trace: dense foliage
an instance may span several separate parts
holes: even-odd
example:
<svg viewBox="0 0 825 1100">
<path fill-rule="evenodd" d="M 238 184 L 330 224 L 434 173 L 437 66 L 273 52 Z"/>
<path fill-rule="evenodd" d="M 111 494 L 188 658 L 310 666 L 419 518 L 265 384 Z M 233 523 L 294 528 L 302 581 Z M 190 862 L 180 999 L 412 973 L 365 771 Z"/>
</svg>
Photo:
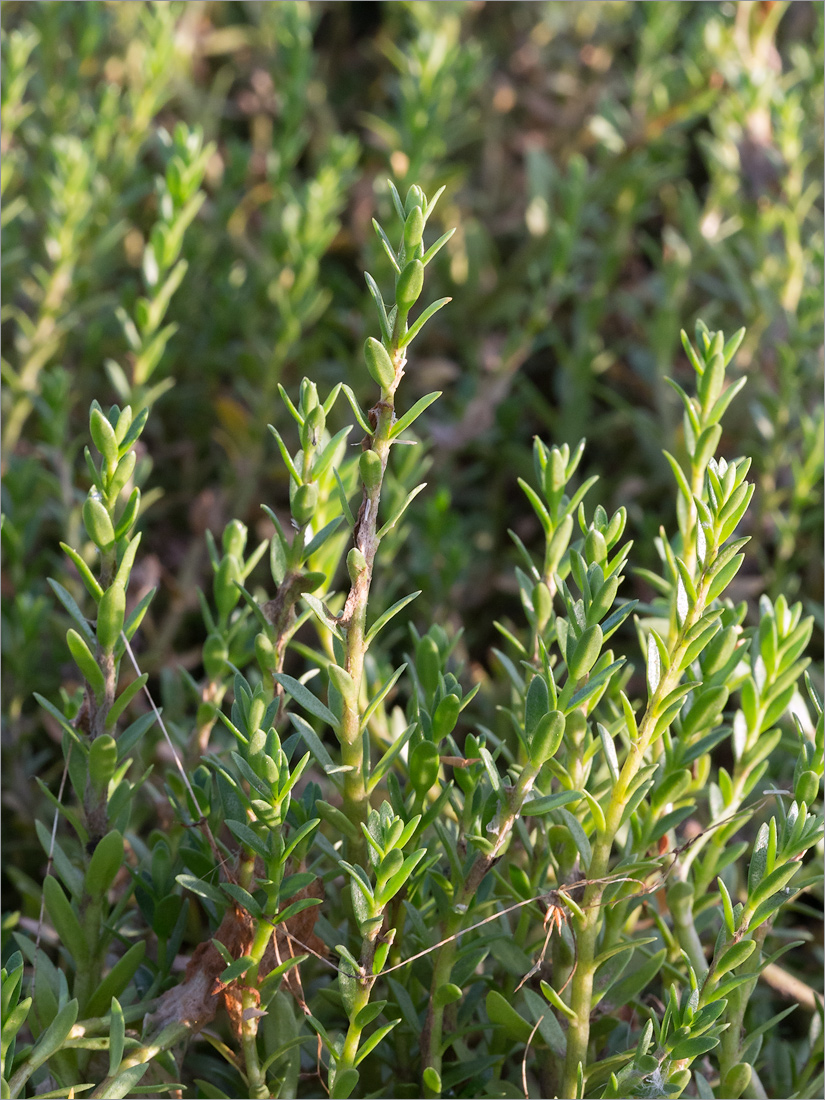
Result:
<svg viewBox="0 0 825 1100">
<path fill-rule="evenodd" d="M 364 1096 L 818 1096 L 822 1088 L 822 374 L 822 3 L 290 3 L 3 4 L 3 1095 Z"/>
</svg>

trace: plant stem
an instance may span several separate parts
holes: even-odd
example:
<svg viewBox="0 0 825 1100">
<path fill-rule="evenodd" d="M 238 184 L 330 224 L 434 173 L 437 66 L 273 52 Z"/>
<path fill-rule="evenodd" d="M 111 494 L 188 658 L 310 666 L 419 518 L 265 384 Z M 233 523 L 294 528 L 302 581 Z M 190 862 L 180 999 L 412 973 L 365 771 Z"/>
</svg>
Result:
<svg viewBox="0 0 825 1100">
<path fill-rule="evenodd" d="M 122 1061 L 115 1074 L 106 1078 L 90 1096 L 90 1100 L 119 1100 L 134 1089 L 130 1082 L 125 1088 L 115 1088 L 114 1083 L 118 1075 L 126 1069 L 152 1061 L 162 1052 L 171 1048 L 191 1034 L 190 1026 L 187 1022 L 177 1021 L 168 1025 L 146 1044 L 134 1051 Z"/>
<path fill-rule="evenodd" d="M 77 969 L 73 990 L 82 1012 L 100 983 L 109 936 L 104 930 L 104 898 L 98 895 L 91 895 L 85 889 L 80 903 L 85 936 L 89 949 L 89 961 L 87 966 Z M 87 683 L 86 688 L 89 740 L 93 741 L 106 732 L 106 721 L 113 703 L 117 686 L 117 669 L 113 652 L 105 653 L 98 643 L 95 658 L 104 678 L 103 697 L 98 698 Z M 84 814 L 89 836 L 89 852 L 93 852 L 95 846 L 107 834 L 109 827 L 107 785 L 97 791 L 88 775 L 84 797 Z M 112 583 L 116 566 L 115 551 L 101 554 L 100 582 L 104 590 Z"/>
<path fill-rule="evenodd" d="M 396 349 L 392 356 L 396 374 L 392 387 L 382 389 L 381 399 L 370 412 L 371 423 L 375 422 L 375 432 L 365 441 L 367 449 L 373 450 L 381 459 L 381 477 L 370 487 L 364 486 L 362 502 L 353 532 L 354 546 L 362 553 L 365 565 L 354 575 L 341 620 L 346 632 L 346 650 L 345 669 L 353 680 L 355 689 L 352 700 L 344 699 L 340 732 L 343 763 L 349 770 L 344 773 L 343 810 L 358 832 L 358 840 L 350 842 L 349 853 L 354 862 L 362 862 L 365 843 L 360 825 L 366 825 L 369 808 L 369 798 L 366 784 L 368 771 L 361 727 L 360 702 L 362 691 L 364 661 L 367 649 L 366 634 L 367 610 L 375 558 L 380 541 L 378 537 L 378 516 L 382 485 L 390 449 L 390 433 L 394 418 L 394 393 L 404 373 L 405 356 L 403 349 Z"/>
<path fill-rule="evenodd" d="M 104 689 L 102 698 L 98 699 L 87 683 L 85 695 L 88 717 L 89 740 L 93 741 L 106 732 L 106 722 L 115 698 L 118 677 L 114 654 L 104 652 L 98 643 L 95 657 L 104 679 Z M 97 793 L 88 779 L 84 796 L 84 810 L 90 841 L 96 843 L 108 832 L 108 792 L 105 788 Z M 101 554 L 100 585 L 105 590 L 111 585 L 116 571 L 116 556 L 114 550 Z"/>
<path fill-rule="evenodd" d="M 349 1024 L 340 1057 L 335 1066 L 335 1071 L 330 1089 L 330 1098 L 333 1100 L 341 1094 L 336 1086 L 341 1073 L 354 1068 L 360 1043 L 363 1027 L 355 1022 L 360 1011 L 368 1005 L 375 980 L 375 977 L 357 977 L 357 988 L 351 1005 L 348 1010 Z M 360 962 L 363 975 L 371 975 L 375 950 L 375 943 L 367 937 L 363 938 Z"/>
<path fill-rule="evenodd" d="M 257 1046 L 259 996 L 257 990 L 259 967 L 273 932 L 273 924 L 260 920 L 249 953 L 256 963 L 245 975 L 242 997 L 243 1013 L 241 1040 L 245 1063 L 250 1100 L 265 1100 L 269 1095 L 266 1079 L 266 1074 L 262 1071 Z"/>
<path fill-rule="evenodd" d="M 442 1062 L 442 1042 L 445 1005 L 439 1002 L 438 990 L 449 982 L 457 949 L 458 939 L 471 902 L 485 876 L 495 862 L 508 840 L 526 797 L 530 792 L 540 771 L 540 767 L 529 763 L 523 769 L 516 785 L 510 793 L 507 808 L 489 854 L 479 854 L 472 865 L 444 929 L 445 942 L 438 953 L 434 969 L 428 1014 L 421 1040 L 422 1069 L 433 1068 L 440 1077 Z M 438 1095 L 424 1083 L 424 1097 L 432 1097 Z"/>
<path fill-rule="evenodd" d="M 741 757 L 736 761 L 732 777 L 732 791 L 730 800 L 726 805 L 726 814 L 733 815 L 739 809 L 745 797 L 744 789 L 755 764 L 749 764 L 743 767 Z M 727 842 L 727 829 L 722 829 L 712 833 L 708 832 L 697 838 L 697 842 L 686 855 L 683 867 L 688 868 L 707 845 L 718 852 Z M 715 874 L 716 861 L 711 857 L 705 861 L 704 867 L 697 863 L 694 878 L 697 894 L 706 893 Z M 769 704 L 764 701 L 758 704 L 752 728 L 748 732 L 746 751 L 752 745 L 761 732 Z M 766 691 L 765 696 L 770 697 Z"/>
<path fill-rule="evenodd" d="M 707 973 L 708 965 L 701 942 L 694 923 L 692 906 L 671 906 L 670 911 L 673 922 L 673 930 L 679 945 L 686 953 L 696 975 L 700 980 Z"/>
<path fill-rule="evenodd" d="M 725 1074 L 740 1061 L 741 1043 L 744 1015 L 758 978 L 764 942 L 773 922 L 765 921 L 754 932 L 752 938 L 757 944 L 757 948 L 737 971 L 738 977 L 748 972 L 753 974 L 753 980 L 731 990 L 727 995 L 728 1005 L 725 1018 L 729 1025 L 721 1034 L 718 1054 L 720 1071 L 720 1077 L 724 1080 Z M 762 1094 L 755 1091 L 754 1095 L 758 1096 Z M 755 1088 L 761 1088 L 761 1081 Z M 752 1077 L 751 1086 L 755 1086 Z"/>
<path fill-rule="evenodd" d="M 335 1071 L 330 1090 L 330 1099 L 334 1100 L 341 1095 L 340 1091 L 337 1087 L 341 1075 L 347 1070 L 354 1068 L 363 1028 L 355 1024 L 354 1020 L 357 1015 L 369 1002 L 371 987 L 371 982 L 367 987 L 360 986 L 354 998 L 351 1010 L 350 1020 L 340 1058 L 336 1064 Z"/>
<path fill-rule="evenodd" d="M 3 451 L 4 463 L 10 460 L 19 441 L 25 422 L 35 406 L 35 399 L 40 393 L 39 381 L 41 372 L 60 345 L 63 335 L 60 325 L 60 315 L 64 307 L 64 300 L 71 285 L 74 268 L 74 262 L 65 261 L 57 265 L 51 276 L 41 306 L 36 328 L 28 342 L 28 356 L 10 386 L 16 398 L 5 420 L 3 436 Z"/>
<path fill-rule="evenodd" d="M 678 686 L 681 676 L 681 662 L 687 648 L 686 636 L 703 614 L 706 599 L 704 586 L 700 586 L 695 605 L 688 614 L 675 641 L 668 666 L 650 699 L 638 731 L 638 740 L 633 744 L 613 790 L 605 815 L 605 829 L 597 835 L 587 877 L 593 881 L 586 889 L 581 904 L 584 914 L 583 920 L 576 920 L 578 963 L 571 982 L 570 1006 L 576 1014 L 568 1029 L 564 1077 L 561 1095 L 565 1097 L 576 1096 L 579 1063 L 586 1068 L 590 1026 L 590 1014 L 598 933 L 601 925 L 600 910 L 601 899 L 607 884 L 602 881 L 607 875 L 611 851 L 622 821 L 632 785 L 653 739 L 666 697 Z"/>
<path fill-rule="evenodd" d="M 442 1064 L 442 1044 L 444 1005 L 439 1003 L 435 995 L 439 988 L 449 982 L 457 948 L 458 938 L 468 906 L 491 862 L 487 857 L 479 857 L 474 864 L 444 929 L 446 942 L 439 951 L 434 968 L 429 1009 L 421 1040 L 422 1069 L 433 1068 L 440 1076 Z M 435 1097 L 441 1094 L 430 1089 L 425 1082 L 423 1086 L 423 1095 L 428 1098 Z"/>
<path fill-rule="evenodd" d="M 73 990 L 74 996 L 78 999 L 79 1013 L 84 1010 L 100 983 L 105 952 L 109 937 L 102 929 L 102 908 L 104 899 L 99 896 L 93 897 L 84 891 L 81 903 L 83 907 L 83 929 L 89 948 L 88 965 L 77 968 Z"/>
</svg>

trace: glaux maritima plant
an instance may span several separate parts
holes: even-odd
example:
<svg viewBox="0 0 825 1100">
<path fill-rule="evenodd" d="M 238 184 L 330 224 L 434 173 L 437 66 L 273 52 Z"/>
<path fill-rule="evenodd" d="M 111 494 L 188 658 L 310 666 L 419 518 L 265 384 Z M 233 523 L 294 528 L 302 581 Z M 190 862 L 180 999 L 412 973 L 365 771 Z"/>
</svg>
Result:
<svg viewBox="0 0 825 1100">
<path fill-rule="evenodd" d="M 776 919 L 821 877 L 803 858 L 821 840 L 822 704 L 809 683 L 813 721 L 798 692 L 812 622 L 779 597 L 746 626 L 747 606 L 727 599 L 748 539 L 735 535 L 750 503 L 749 460 L 720 458 L 721 418 L 745 381 L 728 384 L 725 375 L 741 339 L 698 327 L 693 345 L 683 334 L 693 385 L 672 384 L 684 408 L 684 456 L 667 455 L 677 486 L 677 531 L 660 533 L 661 574 L 643 574 L 655 595 L 646 605 L 623 596 L 626 513 L 585 505 L 595 477 L 574 486 L 583 449 L 534 444 L 535 483 L 520 482 L 544 534 L 545 548 L 537 562 L 515 534 L 523 629 L 498 624 L 507 648 L 497 652 L 492 687 L 508 694 L 496 732 L 480 722 L 445 629 L 410 630 L 410 654 L 397 666 L 385 628 L 417 595 L 403 595 L 387 608 L 372 593 L 378 554 L 422 484 L 383 500 L 388 462 L 437 393 L 426 395 L 400 416 L 395 404 L 411 343 L 446 298 L 417 311 L 427 266 L 451 234 L 425 248 L 424 233 L 436 202 L 414 185 L 404 200 L 390 187 L 401 230 L 398 246 L 374 223 L 396 277 L 391 303 L 367 274 L 379 326 L 364 347 L 365 366 L 380 392 L 366 414 L 349 387 L 339 383 L 324 401 L 306 378 L 296 404 L 281 391 L 301 438 L 297 453 L 271 428 L 290 478 L 290 524 L 267 508 L 275 532 L 248 555 L 246 527 L 234 520 L 211 546 L 213 603 L 204 595 L 203 680 L 184 674 L 198 708 L 189 728 L 167 727 L 153 703 L 137 712 L 146 684 L 129 646 L 153 596 L 132 602 L 128 590 L 140 539 L 134 449 L 148 414 L 92 405 L 87 462 L 91 484 L 83 511 L 88 547 L 64 546 L 77 578 L 51 586 L 72 621 L 66 640 L 84 688 L 58 705 L 39 700 L 64 737 L 65 777 L 57 797 L 41 783 L 58 816 L 39 831 L 48 862 L 38 940 L 15 930 L 17 949 L 3 969 L 2 1096 L 134 1095 L 251 1096 L 531 1096 L 588 1097 L 765 1096 L 758 1074 L 762 1038 L 779 1016 L 748 1028 L 745 1017 L 760 975 L 790 947 Z M 178 824 L 153 832 L 149 815 L 165 796 L 145 760 L 159 727 L 179 767 L 162 778 Z M 342 392 L 363 434 L 357 456 L 347 455 L 348 427 L 332 435 L 326 425 Z M 768 775 L 772 755 L 783 746 L 797 761 L 788 787 Z M 816 1094 L 816 1050 L 798 1073 L 799 1097 Z M 270 596 L 249 579 L 267 550 L 275 592 Z M 174 959 L 195 936 L 200 938 L 181 976 Z M 637 676 L 631 663 L 637 637 L 644 655 Z"/>
</svg>

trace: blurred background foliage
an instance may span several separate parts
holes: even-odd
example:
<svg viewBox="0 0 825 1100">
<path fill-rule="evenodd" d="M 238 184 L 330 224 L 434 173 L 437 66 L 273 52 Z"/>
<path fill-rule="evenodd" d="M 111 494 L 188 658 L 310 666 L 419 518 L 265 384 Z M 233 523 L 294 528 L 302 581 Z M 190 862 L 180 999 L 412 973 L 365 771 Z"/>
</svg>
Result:
<svg viewBox="0 0 825 1100">
<path fill-rule="evenodd" d="M 736 599 L 783 592 L 817 616 L 814 656 L 822 654 L 823 3 L 329 2 L 10 3 L 2 4 L 3 384 L 3 562 L 4 844 L 15 846 L 14 890 L 26 897 L 25 851 L 36 852 L 31 775 L 59 779 L 57 756 L 31 695 L 75 692 L 47 574 L 67 578 L 57 543 L 79 544 L 83 493 L 74 489 L 91 400 L 154 406 L 135 478 L 147 491 L 139 591 L 160 588 L 141 632 L 140 658 L 173 718 L 181 713 L 178 666 L 200 673 L 202 628 L 197 589 L 212 584 L 205 537 L 236 517 L 250 525 L 253 545 L 272 531 L 260 504 L 284 511 L 289 486 L 266 423 L 289 433 L 277 385 L 293 394 L 306 373 L 326 392 L 343 379 L 370 401 L 359 350 L 373 326 L 363 270 L 390 274 L 370 220 L 391 210 L 387 181 L 446 189 L 437 216 L 457 232 L 432 267 L 431 296 L 452 295 L 455 303 L 429 323 L 408 371 L 405 400 L 442 388 L 445 396 L 421 421 L 431 486 L 411 507 L 375 592 L 379 602 L 420 587 L 415 622 L 465 628 L 461 644 L 476 680 L 489 678 L 494 619 L 518 614 L 510 527 L 530 549 L 541 544 L 539 525 L 514 489 L 517 475 L 530 476 L 532 436 L 558 443 L 589 439 L 580 475 L 601 474 L 588 505 L 625 506 L 642 554 L 674 519 L 672 474 L 660 450 L 683 454 L 680 405 L 663 376 L 690 372 L 677 336 L 701 315 L 711 328 L 748 328 L 737 366 L 748 375 L 747 397 L 727 423 L 724 453 L 754 455 L 756 488 L 748 566 L 736 583 Z"/>
</svg>

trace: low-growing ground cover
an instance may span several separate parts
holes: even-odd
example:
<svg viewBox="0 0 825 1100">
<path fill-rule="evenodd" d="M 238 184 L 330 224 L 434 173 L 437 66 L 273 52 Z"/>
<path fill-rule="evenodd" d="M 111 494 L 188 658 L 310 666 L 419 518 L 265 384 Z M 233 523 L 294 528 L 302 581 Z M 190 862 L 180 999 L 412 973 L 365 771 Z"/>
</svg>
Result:
<svg viewBox="0 0 825 1100">
<path fill-rule="evenodd" d="M 821 1089 L 821 605 L 821 4 L 16 4 L 3 5 L 4 1078 L 12 1095 L 182 1095 L 815 1096 Z"/>
</svg>

